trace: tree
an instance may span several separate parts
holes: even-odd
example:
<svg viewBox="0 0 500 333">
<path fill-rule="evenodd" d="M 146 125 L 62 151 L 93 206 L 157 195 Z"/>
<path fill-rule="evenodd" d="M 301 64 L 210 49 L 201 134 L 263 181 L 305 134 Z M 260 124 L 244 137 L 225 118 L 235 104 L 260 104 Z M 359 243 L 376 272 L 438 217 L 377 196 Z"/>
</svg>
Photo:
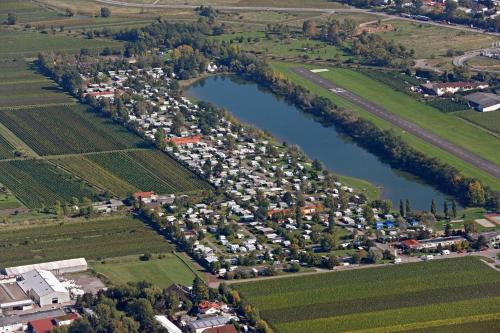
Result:
<svg viewBox="0 0 500 333">
<path fill-rule="evenodd" d="M 418 13 L 419 13 L 423 5 L 423 1 L 421 0 L 412 0 L 413 5 L 415 9 L 415 12 Z"/>
<path fill-rule="evenodd" d="M 272 330 L 264 320 L 258 320 L 256 324 L 256 329 L 258 333 L 270 333 L 274 332 Z"/>
<path fill-rule="evenodd" d="M 483 206 L 485 203 L 485 193 L 484 189 L 479 181 L 476 180 L 469 182 L 467 195 L 469 202 L 469 204 L 475 206 Z"/>
<path fill-rule="evenodd" d="M 467 221 L 465 222 L 464 223 L 464 232 L 468 235 L 472 234 L 477 233 L 477 228 L 476 224 L 472 221 Z"/>
<path fill-rule="evenodd" d="M 458 2 L 452 1 L 446 1 L 445 6 L 445 11 L 447 18 L 451 19 L 454 15 L 458 7 Z"/>
<path fill-rule="evenodd" d="M 203 280 L 202 280 L 198 277 L 196 277 L 193 282 L 193 293 L 195 297 L 195 300 L 198 302 L 202 300 L 210 298 L 209 297 L 209 291 L 207 286 Z"/>
<path fill-rule="evenodd" d="M 444 232 L 446 237 L 449 237 L 451 234 L 451 224 L 449 223 L 448 222 L 445 226 Z"/>
<path fill-rule="evenodd" d="M 405 204 L 405 211 L 407 216 L 409 216 L 411 213 L 411 209 L 410 202 L 407 198 Z"/>
<path fill-rule="evenodd" d="M 436 216 L 437 212 L 436 204 L 434 199 L 432 199 L 431 204 L 430 211 L 432 215 Z"/>
<path fill-rule="evenodd" d="M 371 247 L 368 252 L 368 258 L 372 263 L 376 263 L 382 259 L 383 258 L 383 254 L 381 250 L 375 247 Z"/>
<path fill-rule="evenodd" d="M 103 7 L 100 9 L 100 13 L 101 17 L 106 18 L 111 16 L 111 10 L 107 7 Z"/>
<path fill-rule="evenodd" d="M 311 20 L 306 20 L 303 24 L 303 32 L 306 36 L 311 37 L 315 35 L 316 35 L 316 25 L 315 21 Z"/>
<path fill-rule="evenodd" d="M 476 243 L 476 249 L 479 250 L 486 246 L 487 245 L 487 241 L 484 235 L 479 235 L 479 236 Z"/>
<path fill-rule="evenodd" d="M 434 215 L 429 213 L 424 213 L 420 218 L 421 222 L 426 226 L 429 228 L 433 228 L 434 227 L 436 223 L 436 219 Z"/>
<path fill-rule="evenodd" d="M 447 200 L 444 200 L 443 205 L 443 213 L 446 219 L 447 218 L 449 217 L 448 203 Z"/>
<path fill-rule="evenodd" d="M 372 223 L 374 220 L 374 214 L 372 208 L 368 205 L 366 205 L 363 207 L 362 214 L 368 224 Z"/>
<path fill-rule="evenodd" d="M 402 200 L 400 200 L 399 207 L 400 216 L 405 217 L 406 215 L 405 208 Z"/>
<path fill-rule="evenodd" d="M 8 13 L 6 21 L 5 20 L 4 24 L 9 25 L 15 25 L 17 22 L 17 15 L 13 13 Z"/>
<path fill-rule="evenodd" d="M 457 217 L 457 205 L 455 200 L 452 200 L 452 217 L 455 218 Z"/>
<path fill-rule="evenodd" d="M 76 319 L 70 326 L 68 330 L 68 333 L 92 333 L 93 331 L 89 321 L 86 319 Z"/>
</svg>

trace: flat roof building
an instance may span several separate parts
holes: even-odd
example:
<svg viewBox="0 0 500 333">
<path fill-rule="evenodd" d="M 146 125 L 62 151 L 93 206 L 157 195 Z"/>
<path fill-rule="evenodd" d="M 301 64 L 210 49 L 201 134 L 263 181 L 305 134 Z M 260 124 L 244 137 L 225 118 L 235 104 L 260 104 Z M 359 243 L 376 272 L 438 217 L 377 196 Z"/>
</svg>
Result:
<svg viewBox="0 0 500 333">
<path fill-rule="evenodd" d="M 496 110 L 500 109 L 500 98 L 497 94 L 489 93 L 478 92 L 465 96 L 465 99 L 468 100 L 470 106 L 477 110 L 477 111 L 484 112 L 496 111 Z"/>
<path fill-rule="evenodd" d="M 24 310 L 31 309 L 33 305 L 33 302 L 18 284 L 17 282 L 8 282 L 6 283 L 0 283 L 0 314 L 4 311 L 13 310 Z"/>
<path fill-rule="evenodd" d="M 85 258 L 76 258 L 74 259 L 70 259 L 43 263 L 28 265 L 5 268 L 6 275 L 20 275 L 27 272 L 37 269 L 51 271 L 57 274 L 77 272 L 85 271 L 89 268 Z"/>
<path fill-rule="evenodd" d="M 41 306 L 44 306 L 52 304 L 60 304 L 70 302 L 70 296 L 69 292 L 51 272 L 43 270 L 36 269 L 21 275 L 21 279 L 18 283 L 22 290 L 36 302 Z"/>
</svg>

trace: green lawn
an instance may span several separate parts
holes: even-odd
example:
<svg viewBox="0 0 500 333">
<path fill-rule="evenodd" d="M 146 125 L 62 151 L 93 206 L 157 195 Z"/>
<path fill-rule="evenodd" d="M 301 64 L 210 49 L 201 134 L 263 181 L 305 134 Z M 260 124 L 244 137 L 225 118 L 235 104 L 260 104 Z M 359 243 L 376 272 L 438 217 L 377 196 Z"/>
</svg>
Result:
<svg viewBox="0 0 500 333">
<path fill-rule="evenodd" d="M 365 180 L 352 177 L 339 175 L 340 182 L 344 183 L 352 187 L 358 192 L 364 193 L 370 201 L 372 201 L 380 198 L 380 189 L 373 184 Z"/>
<path fill-rule="evenodd" d="M 174 254 L 167 254 L 165 258 L 158 259 L 157 255 L 153 255 L 155 258 L 148 261 L 142 261 L 136 256 L 113 258 L 104 262 L 99 262 L 92 265 L 95 270 L 108 278 L 114 283 L 118 284 L 130 282 L 146 281 L 150 282 L 154 285 L 162 288 L 167 287 L 174 283 L 182 284 L 187 286 L 191 285 L 195 277 L 194 268 L 189 265 Z"/>
<path fill-rule="evenodd" d="M 7 209 L 11 209 L 23 207 L 23 206 L 13 195 L 9 194 L 2 193 L 1 195 L 0 193 L 0 210 Z"/>
<path fill-rule="evenodd" d="M 318 86 L 291 71 L 292 68 L 297 66 L 297 64 L 278 62 L 271 62 L 274 69 L 285 74 L 293 82 L 303 86 L 313 93 L 317 95 L 326 97 L 339 106 L 348 109 L 357 113 L 362 117 L 371 121 L 382 129 L 395 129 L 396 133 L 399 135 L 414 148 L 453 166 L 462 171 L 464 175 L 477 178 L 489 186 L 500 191 L 500 182 L 493 176 L 434 146 L 414 136 L 395 127 L 391 124 L 375 116 L 361 108 Z M 460 119 L 453 118 L 453 115 L 445 115 L 431 108 L 434 112 L 445 119 L 451 119 L 460 123 Z M 498 139 L 479 129 L 475 129 L 474 133 L 481 132 L 480 137 L 486 136 L 492 137 L 491 142 L 498 142 Z M 494 150 L 499 146 L 489 143 L 487 151 Z M 376 87 L 382 85 L 371 80 Z M 461 126 L 467 126 L 467 124 L 461 124 Z M 367 78 L 360 82 L 371 79 Z M 406 110 L 405 113 L 412 112 Z M 388 87 L 383 89 L 390 90 Z M 467 128 L 471 127 L 469 124 Z"/>
<path fill-rule="evenodd" d="M 288 278 L 242 283 L 234 285 L 244 299 L 248 301 L 258 309 L 262 317 L 279 333 L 314 332 L 400 332 L 412 329 L 423 329 L 493 321 L 497 327 L 500 320 L 500 274 L 483 263 L 476 257 L 466 257 L 458 259 L 449 259 L 373 268 L 326 273 Z M 481 329 L 476 332 L 492 332 L 485 329 Z"/>
<path fill-rule="evenodd" d="M 445 139 L 469 150 L 479 155 L 496 163 L 499 163 L 496 153 L 500 144 L 500 139 L 497 138 L 450 115 L 444 114 L 436 109 L 426 105 L 403 93 L 398 92 L 354 70 L 339 68 L 329 68 L 328 72 L 319 74 L 334 83 L 406 119 L 411 121 L 416 124 L 431 131 Z"/>
</svg>

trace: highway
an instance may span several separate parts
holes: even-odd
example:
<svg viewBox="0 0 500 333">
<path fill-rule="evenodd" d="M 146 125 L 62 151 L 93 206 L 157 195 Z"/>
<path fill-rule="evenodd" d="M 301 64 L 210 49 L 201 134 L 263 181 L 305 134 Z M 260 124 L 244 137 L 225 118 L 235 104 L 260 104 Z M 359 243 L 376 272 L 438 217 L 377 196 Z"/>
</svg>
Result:
<svg viewBox="0 0 500 333">
<path fill-rule="evenodd" d="M 317 74 L 313 73 L 309 70 L 302 68 L 294 68 L 293 72 L 309 80 L 318 85 L 343 98 L 384 120 L 421 139 L 436 146 L 445 151 L 500 179 L 500 166 L 481 157 L 470 151 L 456 145 L 421 127 L 377 105 L 366 100 L 359 96 L 336 85 Z"/>
</svg>

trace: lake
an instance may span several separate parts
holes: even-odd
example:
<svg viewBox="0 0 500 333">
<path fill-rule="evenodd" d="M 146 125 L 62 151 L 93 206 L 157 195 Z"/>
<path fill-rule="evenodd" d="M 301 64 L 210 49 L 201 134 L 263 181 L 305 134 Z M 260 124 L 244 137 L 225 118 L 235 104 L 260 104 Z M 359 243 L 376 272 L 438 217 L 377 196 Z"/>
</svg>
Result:
<svg viewBox="0 0 500 333">
<path fill-rule="evenodd" d="M 279 98 L 270 92 L 260 88 L 257 84 L 247 81 L 235 76 L 212 76 L 201 80 L 186 89 L 187 95 L 202 100 L 210 102 L 227 110 L 242 122 L 253 125 L 270 133 L 280 140 L 297 145 L 311 158 L 320 160 L 328 169 L 337 174 L 364 179 L 380 187 L 382 191 L 382 198 L 392 200 L 395 208 L 399 207 L 399 200 L 409 199 L 412 209 L 430 210 L 431 199 L 436 199 L 438 210 L 442 208 L 444 200 L 450 198 L 431 186 L 411 175 L 394 169 L 338 131 L 332 126 L 324 126 L 294 106 Z"/>
</svg>

